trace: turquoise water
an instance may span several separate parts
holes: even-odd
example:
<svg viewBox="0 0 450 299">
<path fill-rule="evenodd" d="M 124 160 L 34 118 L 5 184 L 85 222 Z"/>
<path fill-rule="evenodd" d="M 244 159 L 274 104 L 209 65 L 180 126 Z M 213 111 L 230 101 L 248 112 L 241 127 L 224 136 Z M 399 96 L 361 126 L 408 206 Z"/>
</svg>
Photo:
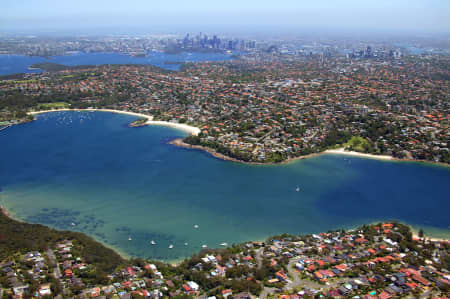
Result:
<svg viewBox="0 0 450 299">
<path fill-rule="evenodd" d="M 181 65 L 179 64 L 168 64 L 165 62 L 193 62 L 230 60 L 232 56 L 218 53 L 189 53 L 185 52 L 178 54 L 167 54 L 159 52 L 150 52 L 147 57 L 135 57 L 123 54 L 111 53 L 83 53 L 72 55 L 60 56 L 56 56 L 49 58 L 25 56 L 23 55 L 0 55 L 0 75 L 4 75 L 18 73 L 33 73 L 42 72 L 42 70 L 36 69 L 28 69 L 32 64 L 46 62 L 56 63 L 70 66 L 83 65 L 121 64 L 147 64 L 157 66 L 165 69 L 177 71 Z"/>
<path fill-rule="evenodd" d="M 0 204 L 6 206 L 18 217 L 27 221 L 46 224 L 61 229 L 69 229 L 81 231 L 132 256 L 147 257 L 165 260 L 178 260 L 200 250 L 203 244 L 213 248 L 224 242 L 231 243 L 249 240 L 259 240 L 278 233 L 308 233 L 353 226 L 372 221 L 398 219 L 420 227 L 429 227 L 448 234 L 450 222 L 448 212 L 450 208 L 450 168 L 422 163 L 394 162 L 330 155 L 326 155 L 277 166 L 246 165 L 217 159 L 202 151 L 179 148 L 166 143 L 174 138 L 183 137 L 186 133 L 170 128 L 157 126 L 153 127 L 127 128 L 133 116 L 101 112 L 59 112 L 39 115 L 37 121 L 12 127 L 0 132 Z M 158 245 L 150 245 L 153 239 Z M 171 243 L 175 248 L 167 249 Z"/>
</svg>

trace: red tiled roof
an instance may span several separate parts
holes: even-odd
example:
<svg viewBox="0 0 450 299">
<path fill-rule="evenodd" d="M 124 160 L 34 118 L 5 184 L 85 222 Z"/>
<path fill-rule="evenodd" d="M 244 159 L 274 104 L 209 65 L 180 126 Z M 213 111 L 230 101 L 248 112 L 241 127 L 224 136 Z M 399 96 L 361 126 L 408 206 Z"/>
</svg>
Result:
<svg viewBox="0 0 450 299">
<path fill-rule="evenodd" d="M 391 295 L 385 291 L 383 291 L 379 296 L 378 295 L 379 299 L 388 299 L 392 297 L 392 295 Z"/>
</svg>

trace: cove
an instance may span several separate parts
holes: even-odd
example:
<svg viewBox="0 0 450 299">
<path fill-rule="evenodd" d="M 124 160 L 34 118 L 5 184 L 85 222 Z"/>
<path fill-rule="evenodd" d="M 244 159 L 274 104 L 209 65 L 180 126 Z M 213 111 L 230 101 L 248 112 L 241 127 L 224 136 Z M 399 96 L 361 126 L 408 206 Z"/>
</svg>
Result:
<svg viewBox="0 0 450 299">
<path fill-rule="evenodd" d="M 0 132 L 0 203 L 17 217 L 28 222 L 45 224 L 55 228 L 81 231 L 129 256 L 175 261 L 189 256 L 201 250 L 203 244 L 215 249 L 225 242 L 229 244 L 251 240 L 261 240 L 272 235 L 284 233 L 313 233 L 351 227 L 370 222 L 395 219 L 419 227 L 430 228 L 448 236 L 450 223 L 448 219 L 450 186 L 450 168 L 426 163 L 384 161 L 327 154 L 282 165 L 249 165 L 219 160 L 202 151 L 180 148 L 167 143 L 171 140 L 186 136 L 184 132 L 171 128 L 152 126 L 129 128 L 128 124 L 136 118 L 128 115 L 103 112 L 80 112 L 70 111 L 39 114 L 36 121 L 11 127 Z"/>
</svg>

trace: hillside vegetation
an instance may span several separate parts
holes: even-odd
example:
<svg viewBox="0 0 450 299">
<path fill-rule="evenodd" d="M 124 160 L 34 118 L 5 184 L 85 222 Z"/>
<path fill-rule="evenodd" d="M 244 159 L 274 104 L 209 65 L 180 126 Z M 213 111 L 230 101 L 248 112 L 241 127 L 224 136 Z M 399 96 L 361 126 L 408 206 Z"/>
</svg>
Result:
<svg viewBox="0 0 450 299">
<path fill-rule="evenodd" d="M 124 259 L 114 251 L 89 237 L 79 232 L 65 231 L 60 231 L 38 224 L 30 224 L 21 222 L 11 219 L 5 215 L 3 210 L 0 210 L 0 261 L 1 261 L 18 252 L 23 253 L 31 251 L 45 251 L 50 247 L 54 246 L 56 242 L 68 239 L 80 245 L 81 250 L 80 255 L 90 264 L 94 265 L 99 275 L 106 273 L 110 273 L 123 263 Z"/>
</svg>

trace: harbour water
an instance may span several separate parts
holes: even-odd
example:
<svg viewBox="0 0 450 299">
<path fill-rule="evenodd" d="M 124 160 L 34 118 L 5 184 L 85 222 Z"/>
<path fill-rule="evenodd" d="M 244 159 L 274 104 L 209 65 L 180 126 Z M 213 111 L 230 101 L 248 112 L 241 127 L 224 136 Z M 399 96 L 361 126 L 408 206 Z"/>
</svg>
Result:
<svg viewBox="0 0 450 299">
<path fill-rule="evenodd" d="M 429 228 L 443 235 L 449 235 L 450 185 L 450 168 L 426 163 L 382 161 L 337 155 L 323 155 L 283 165 L 248 165 L 220 160 L 202 151 L 175 147 L 167 141 L 185 136 L 184 132 L 171 128 L 152 126 L 129 128 L 128 124 L 136 118 L 132 116 L 102 112 L 73 112 L 49 113 L 38 115 L 36 121 L 11 127 L 0 134 L 0 204 L 6 207 L 17 217 L 26 221 L 45 224 L 55 228 L 81 231 L 132 256 L 174 261 L 191 255 L 205 246 L 217 248 L 224 242 L 230 244 L 251 240 L 260 240 L 275 234 L 320 232 L 332 229 L 353 227 L 368 222 L 396 219 L 420 227 Z"/>
<path fill-rule="evenodd" d="M 85 65 L 120 64 L 147 64 L 175 71 L 179 70 L 181 63 L 188 62 L 215 61 L 223 61 L 232 59 L 231 55 L 216 53 L 192 53 L 184 52 L 177 54 L 167 54 L 160 52 L 150 52 L 148 56 L 144 57 L 134 57 L 129 55 L 113 53 L 84 53 L 62 56 L 54 56 L 49 58 L 39 57 L 34 57 L 22 55 L 0 55 L 0 75 L 5 75 L 19 73 L 37 73 L 43 71 L 38 69 L 28 69 L 32 64 L 48 62 L 72 66 Z"/>
</svg>

